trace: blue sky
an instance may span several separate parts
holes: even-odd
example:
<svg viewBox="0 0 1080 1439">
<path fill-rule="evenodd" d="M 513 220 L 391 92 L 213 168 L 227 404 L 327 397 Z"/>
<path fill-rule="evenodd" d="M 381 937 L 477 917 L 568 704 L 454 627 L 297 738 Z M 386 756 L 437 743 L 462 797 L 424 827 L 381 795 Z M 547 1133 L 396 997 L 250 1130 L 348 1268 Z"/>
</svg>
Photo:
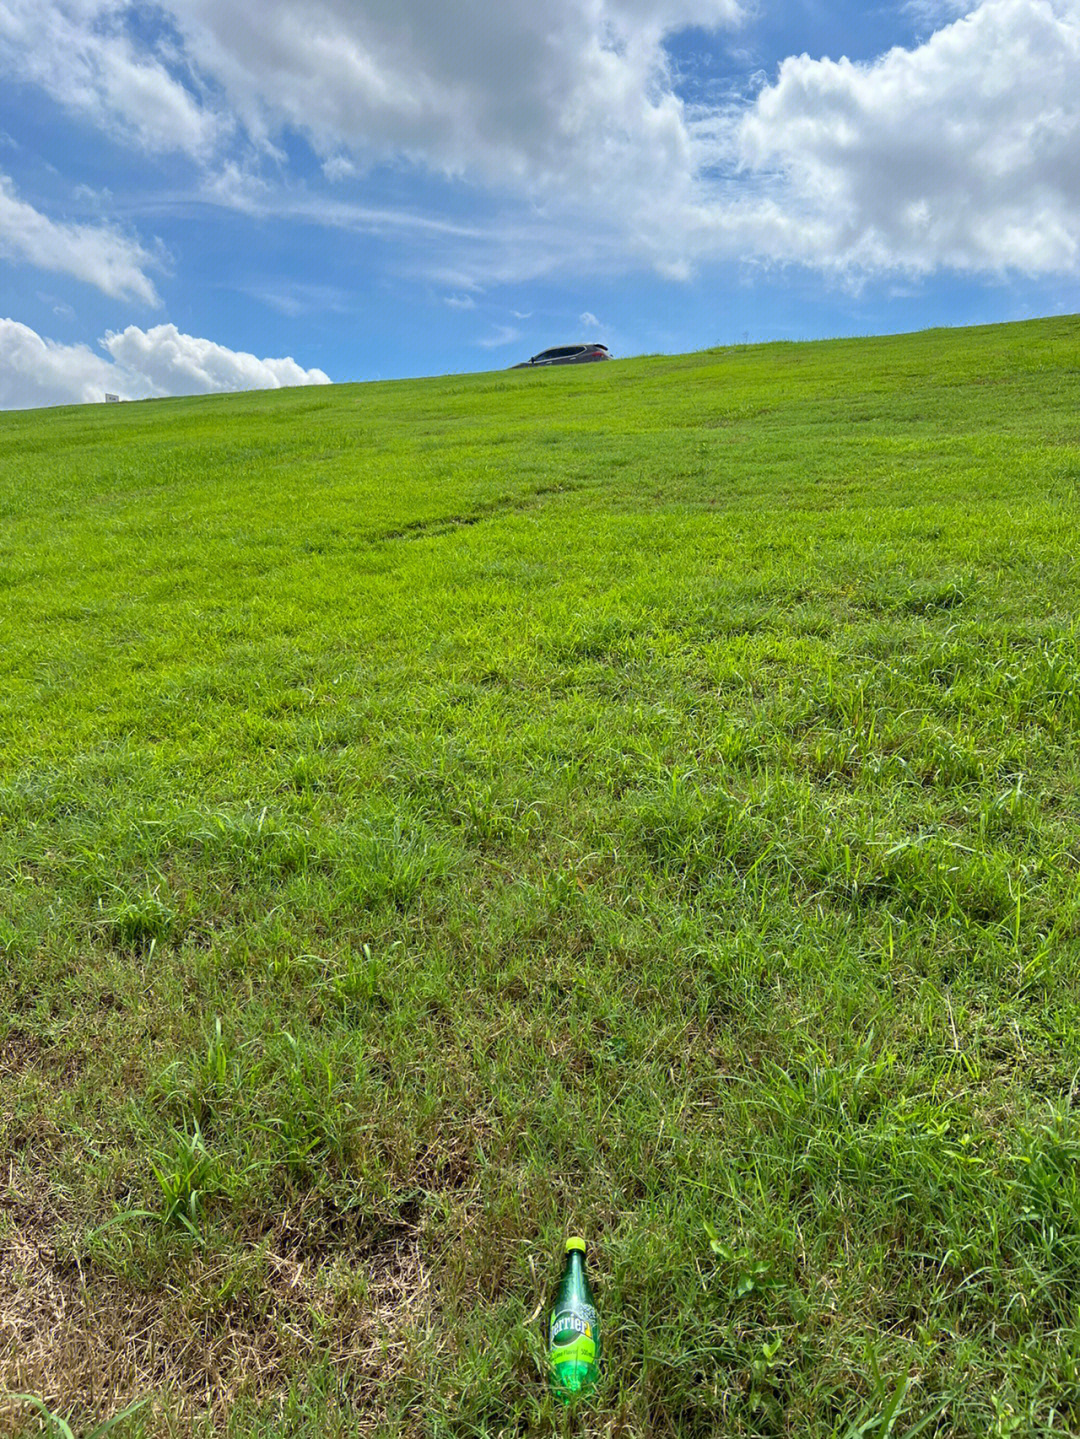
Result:
<svg viewBox="0 0 1080 1439">
<path fill-rule="evenodd" d="M 1080 0 L 923 0 L 872 7 L 814 0 L 524 0 L 210 0 L 0 0 L 0 408 L 99 400 L 107 389 L 128 397 L 501 368 L 548 345 L 595 337 L 621 355 L 760 340 L 885 332 L 1080 311 Z"/>
</svg>

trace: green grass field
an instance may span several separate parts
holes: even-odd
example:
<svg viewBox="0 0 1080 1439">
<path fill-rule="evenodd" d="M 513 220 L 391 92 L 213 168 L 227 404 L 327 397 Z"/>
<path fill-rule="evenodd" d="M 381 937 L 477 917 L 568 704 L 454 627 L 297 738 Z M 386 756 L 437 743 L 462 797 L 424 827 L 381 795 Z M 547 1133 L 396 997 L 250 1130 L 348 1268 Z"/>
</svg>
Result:
<svg viewBox="0 0 1080 1439">
<path fill-rule="evenodd" d="M 0 1389 L 34 1395 L 78 1436 L 141 1397 L 114 1436 L 695 1436 L 1021 1436 L 1080 1433 L 1080 318 L 872 340 L 744 348 L 558 370 L 16 414 L 0 421 Z M 544 1313 L 567 1232 L 585 1232 L 605 1330 L 605 1378 L 593 1405 L 564 1414 L 544 1384 Z M 0 1430 L 62 1432 L 26 1399 L 0 1401 Z"/>
</svg>

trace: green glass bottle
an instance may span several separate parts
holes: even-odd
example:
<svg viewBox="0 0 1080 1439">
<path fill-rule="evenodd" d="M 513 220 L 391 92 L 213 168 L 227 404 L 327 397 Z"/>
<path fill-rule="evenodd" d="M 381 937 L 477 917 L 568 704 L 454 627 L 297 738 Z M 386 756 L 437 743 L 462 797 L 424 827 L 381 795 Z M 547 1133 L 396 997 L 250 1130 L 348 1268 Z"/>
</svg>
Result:
<svg viewBox="0 0 1080 1439">
<path fill-rule="evenodd" d="M 549 1331 L 549 1352 L 552 1386 L 557 1396 L 566 1403 L 595 1387 L 598 1380 L 601 1348 L 599 1318 L 593 1294 L 585 1270 L 585 1240 L 575 1236 L 566 1240 L 566 1263 L 553 1301 Z"/>
</svg>

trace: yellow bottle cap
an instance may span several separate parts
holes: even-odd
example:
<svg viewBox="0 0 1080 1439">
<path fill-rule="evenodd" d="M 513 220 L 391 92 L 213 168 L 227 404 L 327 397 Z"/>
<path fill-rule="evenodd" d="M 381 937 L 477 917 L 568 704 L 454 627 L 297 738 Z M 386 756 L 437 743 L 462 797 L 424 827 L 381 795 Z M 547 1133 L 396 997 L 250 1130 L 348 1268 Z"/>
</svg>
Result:
<svg viewBox="0 0 1080 1439">
<path fill-rule="evenodd" d="M 578 1236 L 572 1236 L 567 1238 L 565 1245 L 565 1249 L 567 1253 L 575 1250 L 584 1253 L 586 1250 L 586 1241 L 582 1238 Z"/>
</svg>

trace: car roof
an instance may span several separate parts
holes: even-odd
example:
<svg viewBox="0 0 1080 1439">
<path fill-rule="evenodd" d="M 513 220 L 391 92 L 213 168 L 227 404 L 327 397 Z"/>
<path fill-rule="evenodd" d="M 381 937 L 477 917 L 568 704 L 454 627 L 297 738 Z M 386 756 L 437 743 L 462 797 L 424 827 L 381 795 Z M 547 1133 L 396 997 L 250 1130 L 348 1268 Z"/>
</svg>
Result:
<svg viewBox="0 0 1080 1439">
<path fill-rule="evenodd" d="M 577 350 L 600 349 L 607 351 L 607 346 L 598 342 L 579 342 L 574 344 L 550 347 L 538 352 L 533 359 L 548 355 L 570 353 Z"/>
</svg>

